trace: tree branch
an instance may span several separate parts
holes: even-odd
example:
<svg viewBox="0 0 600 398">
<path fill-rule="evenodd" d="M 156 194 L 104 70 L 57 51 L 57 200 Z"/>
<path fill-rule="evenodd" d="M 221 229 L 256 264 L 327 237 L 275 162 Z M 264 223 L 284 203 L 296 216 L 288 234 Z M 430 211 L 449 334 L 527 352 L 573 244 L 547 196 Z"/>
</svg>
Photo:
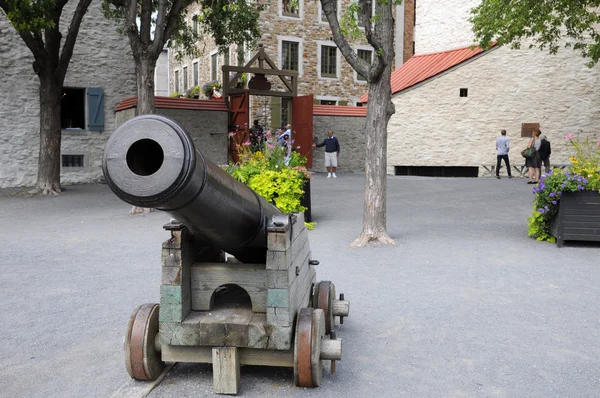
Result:
<svg viewBox="0 0 600 398">
<path fill-rule="evenodd" d="M 80 0 L 75 11 L 70 24 L 65 42 L 63 46 L 58 65 L 57 72 L 57 77 L 63 83 L 69 63 L 71 59 L 78 34 L 82 20 L 87 11 L 92 0 Z"/>
<path fill-rule="evenodd" d="M 372 23 L 369 15 L 373 13 L 368 11 L 373 9 L 373 5 L 372 0 L 359 0 L 363 17 L 366 38 L 368 43 L 375 49 L 375 52 L 372 63 L 369 67 L 369 72 L 363 75 L 370 81 L 381 74 L 385 64 L 381 56 L 380 51 L 383 49 L 382 44 L 374 33 Z"/>
<path fill-rule="evenodd" d="M 151 21 L 152 13 L 152 0 L 143 0 L 141 5 L 140 28 L 140 40 L 144 46 L 144 49 L 148 49 L 151 42 L 151 38 L 150 37 L 151 33 L 151 29 L 152 19 Z"/>
<path fill-rule="evenodd" d="M 156 25 L 153 42 L 150 51 L 151 55 L 157 58 L 164 46 L 165 42 L 164 38 L 165 28 L 165 22 L 167 10 L 167 0 L 159 0 L 157 20 Z"/>
<path fill-rule="evenodd" d="M 369 66 L 366 61 L 362 60 L 351 47 L 345 37 L 341 33 L 339 24 L 335 10 L 335 2 L 338 0 L 321 0 L 322 8 L 326 16 L 332 31 L 334 41 L 346 60 L 357 72 L 359 74 L 363 76 L 368 76 Z"/>
<path fill-rule="evenodd" d="M 169 40 L 175 30 L 177 26 L 179 14 L 180 14 L 183 7 L 183 0 L 174 0 L 167 18 L 167 22 L 164 31 L 163 43 Z"/>
<path fill-rule="evenodd" d="M 134 58 L 138 59 L 141 55 L 142 45 L 139 35 L 137 24 L 137 0 L 128 0 L 128 9 L 125 15 L 126 22 L 128 26 L 127 31 Z"/>
</svg>

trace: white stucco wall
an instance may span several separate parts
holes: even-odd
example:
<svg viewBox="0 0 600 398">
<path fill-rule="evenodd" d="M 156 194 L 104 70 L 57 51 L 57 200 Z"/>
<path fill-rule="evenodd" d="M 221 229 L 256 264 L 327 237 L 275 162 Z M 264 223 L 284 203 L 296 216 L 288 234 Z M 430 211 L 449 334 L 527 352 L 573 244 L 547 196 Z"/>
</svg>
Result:
<svg viewBox="0 0 600 398">
<path fill-rule="evenodd" d="M 415 50 L 416 54 L 422 54 L 448 50 L 472 45 L 474 41 L 471 25 L 468 21 L 471 9 L 479 4 L 482 0 L 416 0 Z"/>
<path fill-rule="evenodd" d="M 600 130 L 600 70 L 585 68 L 585 61 L 571 50 L 562 50 L 555 57 L 539 50 L 511 50 L 507 48 L 499 48 L 430 81 L 392 97 L 397 108 L 388 125 L 388 174 L 394 174 L 394 166 L 479 166 L 483 163 L 496 163 L 495 140 L 501 129 L 506 129 L 513 148 L 510 155 L 512 164 L 524 164 L 524 159 L 519 155 L 529 139 L 520 137 L 521 124 L 525 122 L 539 122 L 542 132 L 547 135 L 552 144 L 551 162 L 566 163 L 569 155 L 567 143 L 563 138 L 566 133 L 579 131 L 592 132 L 597 138 Z M 468 88 L 468 98 L 459 98 L 459 88 Z"/>
<path fill-rule="evenodd" d="M 124 98 L 133 96 L 137 93 L 133 60 L 127 38 L 117 33 L 114 23 L 102 15 L 99 2 L 93 1 L 83 21 L 65 81 L 65 87 L 87 88 L 100 87 L 104 89 L 104 131 L 62 131 L 61 154 L 84 155 L 85 168 L 61 168 L 61 182 L 65 184 L 96 181 L 102 177 L 101 161 L 104 145 L 115 127 L 114 109 Z M 39 80 L 32 70 L 33 56 L 4 15 L 0 13 L 0 68 L 2 75 L 0 82 L 0 173 L 0 187 L 32 186 L 36 182 L 39 145 Z M 71 13 L 67 7 L 74 6 L 69 2 L 63 15 L 62 26 L 68 27 Z"/>
</svg>

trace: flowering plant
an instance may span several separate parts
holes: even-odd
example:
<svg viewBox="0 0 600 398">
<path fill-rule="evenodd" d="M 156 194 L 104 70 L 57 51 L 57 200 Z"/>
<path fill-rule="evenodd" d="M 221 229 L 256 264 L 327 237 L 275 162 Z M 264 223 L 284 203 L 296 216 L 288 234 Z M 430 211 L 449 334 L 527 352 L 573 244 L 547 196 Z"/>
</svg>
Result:
<svg viewBox="0 0 600 398">
<path fill-rule="evenodd" d="M 214 90 L 220 90 L 222 86 L 221 87 L 221 83 L 217 80 L 213 80 L 208 82 L 204 84 L 202 89 L 205 96 L 210 99 L 212 97 Z"/>
<path fill-rule="evenodd" d="M 591 134 L 587 135 L 585 139 L 576 139 L 575 134 L 567 134 L 565 137 L 570 143 L 574 149 L 575 154 L 568 159 L 572 163 L 567 170 L 552 170 L 541 177 L 539 183 L 534 189 L 533 213 L 528 219 L 528 236 L 541 240 L 556 242 L 555 237 L 550 234 L 550 222 L 558 211 L 560 199 L 565 193 L 582 191 L 586 190 L 593 191 L 600 191 L 600 141 L 594 142 L 591 138 Z"/>
<path fill-rule="evenodd" d="M 284 213 L 302 212 L 307 209 L 300 204 L 304 193 L 303 187 L 305 182 L 311 176 L 305 166 L 307 159 L 296 152 L 292 152 L 288 158 L 286 148 L 277 144 L 277 137 L 272 136 L 270 132 L 266 132 L 262 150 L 253 152 L 249 140 L 239 144 L 234 141 L 239 160 L 236 164 L 231 162 L 223 168 L 238 181 L 245 184 L 262 196 Z M 305 223 L 309 229 L 313 229 L 316 223 Z M 236 132 L 228 133 L 233 140 L 236 136 Z"/>
</svg>

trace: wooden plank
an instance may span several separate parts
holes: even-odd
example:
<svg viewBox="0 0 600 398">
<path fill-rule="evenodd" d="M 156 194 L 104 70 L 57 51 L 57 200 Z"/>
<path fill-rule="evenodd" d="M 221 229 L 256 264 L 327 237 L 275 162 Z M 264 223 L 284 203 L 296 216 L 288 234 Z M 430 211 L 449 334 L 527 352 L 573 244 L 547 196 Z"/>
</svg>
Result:
<svg viewBox="0 0 600 398">
<path fill-rule="evenodd" d="M 287 270 L 291 264 L 293 260 L 291 246 L 289 246 L 287 250 L 283 251 L 274 251 L 268 250 L 266 258 L 266 268 L 269 270 L 273 269 L 276 270 Z"/>
<path fill-rule="evenodd" d="M 273 350 L 288 350 L 292 348 L 293 340 L 293 326 L 285 327 L 279 326 L 272 329 L 270 336 L 267 348 Z"/>
<path fill-rule="evenodd" d="M 288 275 L 288 270 L 267 270 L 267 285 L 268 289 L 278 289 L 287 288 L 290 284 L 290 279 Z M 295 272 L 293 276 L 295 279 Z"/>
<path fill-rule="evenodd" d="M 290 266 L 287 271 L 288 273 L 288 279 L 291 285 L 296 278 L 302 273 L 302 267 L 308 266 L 308 262 L 310 259 L 310 247 L 308 241 L 306 241 L 299 253 L 296 254 L 294 260 Z"/>
<path fill-rule="evenodd" d="M 216 347 L 212 349 L 213 377 L 213 384 L 214 392 L 218 394 L 237 394 L 239 389 L 240 377 L 240 363 L 237 348 L 233 347 Z"/>
<path fill-rule="evenodd" d="M 293 351 L 289 350 L 270 350 L 246 348 L 238 348 L 239 361 L 241 365 L 267 366 L 284 367 L 293 367 Z M 166 362 L 210 363 L 212 363 L 212 348 L 207 346 L 197 346 L 191 347 L 173 346 L 165 345 L 162 349 L 162 360 Z"/>
<path fill-rule="evenodd" d="M 181 286 L 167 285 L 161 285 L 160 289 L 161 293 L 159 317 L 159 322 L 182 322 L 190 312 L 191 306 L 191 300 L 189 294 L 189 290 Z"/>
<path fill-rule="evenodd" d="M 289 307 L 289 289 L 268 289 L 267 298 L 267 307 Z"/>
<path fill-rule="evenodd" d="M 295 213 L 297 219 L 293 222 L 292 227 L 291 238 L 292 242 L 298 237 L 300 233 L 304 231 L 306 228 L 304 221 L 304 213 Z"/>
<path fill-rule="evenodd" d="M 242 264 L 196 263 L 191 268 L 191 300 L 192 310 L 202 310 L 207 311 L 211 309 L 211 298 L 217 287 L 229 284 L 234 284 L 244 289 L 251 298 L 253 311 L 258 312 L 265 313 L 267 305 L 267 281 L 266 268 L 264 264 Z"/>
<path fill-rule="evenodd" d="M 286 251 L 291 244 L 291 232 L 289 228 L 284 232 L 269 232 L 267 238 L 267 246 L 268 250 L 273 251 Z"/>
</svg>

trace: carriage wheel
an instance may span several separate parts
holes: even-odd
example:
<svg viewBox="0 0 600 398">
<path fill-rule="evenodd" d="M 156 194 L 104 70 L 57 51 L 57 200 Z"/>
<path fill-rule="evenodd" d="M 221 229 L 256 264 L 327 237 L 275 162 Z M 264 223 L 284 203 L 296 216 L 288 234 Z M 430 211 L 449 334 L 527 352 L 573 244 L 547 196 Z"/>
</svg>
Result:
<svg viewBox="0 0 600 398">
<path fill-rule="evenodd" d="M 335 318 L 333 314 L 333 301 L 336 297 L 335 286 L 331 281 L 321 281 L 315 285 L 315 288 L 313 296 L 313 307 L 318 308 L 323 310 L 325 318 L 326 334 L 329 335 L 335 328 Z"/>
<path fill-rule="evenodd" d="M 320 359 L 321 343 L 321 339 L 324 335 L 325 331 L 325 320 L 322 309 L 302 308 L 299 312 L 297 317 L 294 350 L 294 377 L 296 386 L 303 387 L 318 387 L 321 383 L 323 371 L 322 359 Z"/>
<path fill-rule="evenodd" d="M 161 361 L 161 354 L 155 349 L 155 340 L 158 332 L 159 322 L 159 304 L 144 304 L 137 308 L 130 317 L 125 338 L 125 342 L 124 346 L 126 367 L 129 374 L 133 379 L 140 380 L 154 380 L 158 378 L 162 372 L 164 367 L 164 362 Z"/>
</svg>

